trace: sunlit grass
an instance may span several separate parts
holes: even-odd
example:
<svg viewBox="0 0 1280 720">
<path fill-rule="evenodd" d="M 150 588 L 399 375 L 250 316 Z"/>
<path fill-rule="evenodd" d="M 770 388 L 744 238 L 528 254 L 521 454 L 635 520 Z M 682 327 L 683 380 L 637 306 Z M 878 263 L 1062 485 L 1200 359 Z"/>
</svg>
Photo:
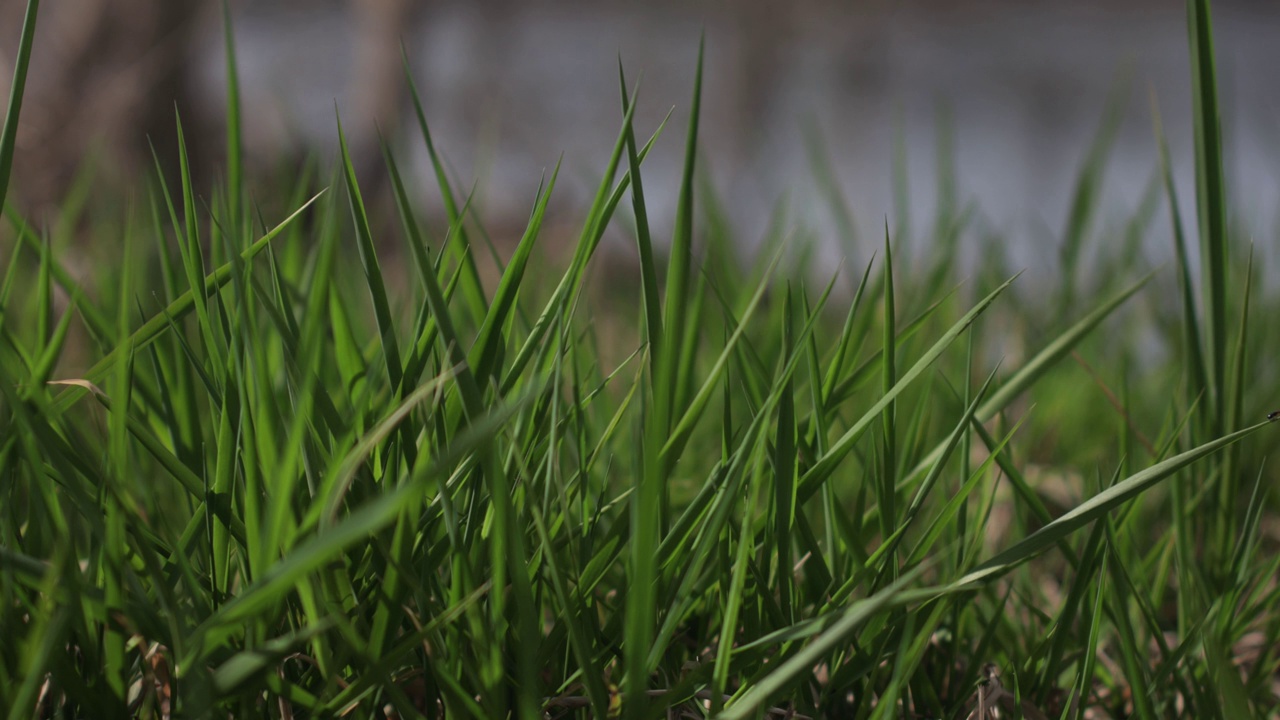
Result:
<svg viewBox="0 0 1280 720">
<path fill-rule="evenodd" d="M 996 253 L 966 282 L 957 266 L 976 235 L 948 177 L 927 257 L 911 257 L 887 227 L 872 265 L 817 279 L 786 266 L 793 228 L 779 225 L 756 260 L 733 251 L 731 217 L 723 217 L 697 167 L 702 66 L 696 67 L 675 228 L 657 228 L 646 211 L 644 157 L 670 128 L 633 128 L 637 97 L 620 71 L 622 126 L 565 263 L 547 260 L 543 222 L 556 197 L 557 166 L 530 192 L 528 228 L 488 285 L 479 270 L 490 258 L 482 226 L 445 168 L 415 90 L 415 109 L 446 216 L 438 224 L 420 218 L 395 157 L 384 155 L 399 228 L 377 228 L 345 144 L 331 185 L 250 188 L 239 161 L 242 116 L 230 35 L 225 183 L 200 197 L 180 146 L 180 181 L 132 193 L 128 208 L 87 216 L 70 200 L 59 223 L 83 223 L 114 262 L 84 263 L 93 250 L 65 243 L 9 205 L 0 252 L 0 704 L 10 716 L 469 717 L 847 716 L 852 717 L 1068 717 L 1252 717 L 1275 711 L 1280 656 L 1274 479 L 1263 458 L 1274 437 L 1276 333 L 1259 332 L 1280 304 L 1228 227 L 1207 1 L 1188 2 L 1196 93 L 1198 223 L 1183 222 L 1162 139 L 1163 173 L 1123 237 L 1100 236 L 1092 222 L 1115 119 L 1108 113 L 1084 166 L 1063 238 L 1061 293 L 1026 286 Z M 636 279 L 606 303 L 588 285 L 600 239 L 621 220 L 637 243 Z M 1174 219 L 1176 264 L 1152 271 L 1135 249 L 1161 189 Z M 16 124 L 38 3 L 31 0 L 0 148 L 0 200 L 9 185 Z M 822 195 L 851 243 L 852 222 L 818 136 L 809 143 Z M 1087 243 L 1124 244 L 1104 272 L 1081 262 Z M 1189 266 L 1184 226 L 1198 226 L 1205 269 Z M 255 197 L 290 203 L 278 217 L 264 217 Z M 388 253 L 409 267 L 386 270 Z"/>
</svg>

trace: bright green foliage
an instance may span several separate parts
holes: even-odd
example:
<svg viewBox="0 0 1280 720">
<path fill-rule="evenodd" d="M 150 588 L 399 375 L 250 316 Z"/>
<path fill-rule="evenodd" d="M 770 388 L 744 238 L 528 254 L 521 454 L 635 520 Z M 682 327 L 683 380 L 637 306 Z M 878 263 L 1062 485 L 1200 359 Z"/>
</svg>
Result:
<svg viewBox="0 0 1280 720">
<path fill-rule="evenodd" d="M 293 186 L 251 190 L 241 167 L 241 111 L 229 23 L 227 178 L 205 202 L 180 146 L 181 182 L 135 195 L 119 223 L 82 215 L 85 193 L 73 193 L 51 233 L 8 207 L 0 248 L 0 706 L 11 716 L 460 717 L 660 717 L 669 710 L 741 719 L 770 715 L 966 718 L 979 700 L 1031 717 L 1084 717 L 1087 708 L 1149 716 L 1242 717 L 1273 711 L 1280 634 L 1273 480 L 1261 458 L 1279 428 L 1263 420 L 1277 389 L 1276 334 L 1247 331 L 1280 308 L 1227 226 L 1207 2 L 1190 2 L 1196 97 L 1199 225 L 1207 264 L 1198 301 L 1163 138 L 1160 172 L 1119 240 L 1094 225 L 1117 112 L 1109 111 L 1083 167 L 1063 239 L 1065 287 L 1058 294 L 1027 286 L 984 247 L 963 247 L 976 234 L 944 156 L 940 210 L 922 258 L 887 227 L 882 246 L 862 247 L 817 133 L 809 143 L 818 183 L 848 251 L 881 259 L 809 286 L 782 212 L 754 263 L 734 251 L 732 222 L 697 169 L 702 65 L 697 65 L 674 229 L 648 216 L 642 168 L 662 129 L 633 128 L 637 96 L 620 71 L 622 126 L 576 240 L 546 236 L 559 166 L 531 194 L 527 229 L 486 285 L 483 225 L 452 186 L 415 90 L 414 105 L 446 217 L 424 223 L 392 153 L 383 151 L 398 228 L 371 210 L 345 143 L 329 188 L 304 173 Z M 639 260 L 634 282 L 605 297 L 590 285 L 598 243 L 611 225 L 632 228 Z M 1176 266 L 1150 273 L 1135 252 L 1163 188 L 1174 219 Z M 0 149 L 0 197 L 6 186 L 38 3 L 31 1 Z M 82 221 L 116 261 L 77 281 L 65 228 Z M 899 224 L 906 224 L 905 140 L 897 148 Z M 1113 253 L 1103 273 L 1081 260 L 1095 241 Z M 977 251 L 990 260 L 964 285 L 959 258 Z M 1245 640 L 1264 651 L 1240 665 Z M 1226 284 L 1228 265 L 1246 281 Z"/>
</svg>

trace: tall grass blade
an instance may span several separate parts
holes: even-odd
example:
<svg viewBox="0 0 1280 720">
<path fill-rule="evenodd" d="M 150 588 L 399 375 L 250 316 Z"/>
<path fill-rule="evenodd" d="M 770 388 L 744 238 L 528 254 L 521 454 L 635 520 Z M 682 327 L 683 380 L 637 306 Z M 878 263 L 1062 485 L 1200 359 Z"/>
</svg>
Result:
<svg viewBox="0 0 1280 720">
<path fill-rule="evenodd" d="M 243 160 L 240 93 L 233 24 L 228 0 L 223 0 L 222 7 L 223 13 L 225 66 L 227 78 L 226 142 L 228 221 L 230 234 L 236 244 L 240 243 L 242 215 L 241 206 L 244 196 Z"/>
<path fill-rule="evenodd" d="M 1075 530 L 1105 515 L 1121 504 L 1134 498 L 1180 470 L 1254 433 L 1269 423 L 1264 421 L 1204 444 L 1151 466 L 1104 490 L 982 564 L 953 583 L 952 587 L 960 588 L 987 582 L 1001 575 L 1046 549 L 1059 543 Z"/>
<path fill-rule="evenodd" d="M 24 94 L 27 74 L 34 41 L 39 5 L 39 0 L 28 0 L 14 65 L 13 76 L 3 128 L 0 132 L 0 208 L 4 208 L 12 169 L 18 125 Z"/>
<path fill-rule="evenodd" d="M 1226 324 L 1229 247 L 1221 121 L 1214 56 L 1212 24 L 1209 0 L 1187 0 L 1186 6 L 1192 68 L 1193 124 L 1196 154 L 1196 191 L 1201 251 L 1201 290 L 1210 385 L 1207 401 L 1210 417 L 1209 428 L 1212 435 L 1220 435 L 1230 429 L 1226 423 L 1226 351 L 1229 345 Z"/>
<path fill-rule="evenodd" d="M 392 388 L 400 386 L 403 373 L 398 342 L 382 271 L 378 261 L 367 214 L 341 124 L 338 118 L 338 132 L 349 205 L 356 231 L 362 264 L 377 322 L 385 365 Z"/>
<path fill-rule="evenodd" d="M 839 463 L 852 451 L 855 444 L 870 425 L 903 390 L 915 382 L 936 359 L 941 356 L 948 346 L 978 318 L 1002 292 L 1012 284 L 1014 278 L 1010 278 L 985 297 L 947 330 L 923 356 L 905 373 L 898 380 L 890 391 L 885 393 L 879 401 L 865 412 L 802 477 L 800 481 L 799 500 L 804 501 L 811 497 L 831 475 Z"/>
</svg>

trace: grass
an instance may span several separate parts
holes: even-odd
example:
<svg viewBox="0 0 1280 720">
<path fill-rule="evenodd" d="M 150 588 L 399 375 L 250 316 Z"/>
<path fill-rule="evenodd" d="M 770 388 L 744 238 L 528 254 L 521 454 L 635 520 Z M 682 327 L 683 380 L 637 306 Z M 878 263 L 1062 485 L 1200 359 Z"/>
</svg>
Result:
<svg viewBox="0 0 1280 720">
<path fill-rule="evenodd" d="M 788 256 L 801 229 L 779 223 L 757 263 L 733 253 L 732 224 L 697 171 L 701 67 L 696 68 L 675 230 L 662 237 L 646 211 L 643 158 L 667 130 L 633 127 L 637 98 L 620 69 L 622 125 L 566 264 L 555 266 L 540 249 L 559 168 L 532 195 L 528 227 L 490 288 L 481 279 L 487 234 L 444 168 L 416 91 L 413 101 L 446 215 L 441 224 L 420 219 L 392 154 L 384 157 L 401 227 L 386 232 L 372 221 L 345 143 L 332 182 L 251 190 L 241 168 L 241 116 L 231 34 L 225 180 L 202 197 L 182 155 L 180 181 L 137 190 L 126 203 L 89 212 L 70 198 L 50 232 L 8 205 L 0 304 L 0 705 L 10 717 L 142 716 L 323 717 L 996 717 L 1254 717 L 1276 712 L 1280 625 L 1274 473 L 1263 456 L 1275 444 L 1276 334 L 1256 331 L 1280 308 L 1229 219 L 1208 2 L 1189 0 L 1201 268 L 1193 267 L 1159 124 L 1159 175 L 1121 236 L 1094 225 L 1115 118 L 1108 113 L 1083 169 L 1062 246 L 1063 292 L 1023 287 L 996 254 L 963 286 L 956 265 L 978 233 L 944 170 L 939 214 L 918 257 L 887 227 L 877 262 L 813 285 Z M 623 221 L 640 258 L 626 302 L 596 302 L 588 283 L 605 229 Z M 0 200 L 4 198 L 39 3 L 30 0 L 0 147 Z M 1149 273 L 1137 249 L 1162 192 L 1174 226 L 1175 265 Z M 821 191 L 849 243 L 854 226 L 816 133 L 809 142 Z M 81 225 L 114 262 L 61 238 Z M 288 207 L 273 219 L 257 208 L 260 194 Z M 385 269 L 388 252 L 407 259 L 405 278 Z"/>
</svg>

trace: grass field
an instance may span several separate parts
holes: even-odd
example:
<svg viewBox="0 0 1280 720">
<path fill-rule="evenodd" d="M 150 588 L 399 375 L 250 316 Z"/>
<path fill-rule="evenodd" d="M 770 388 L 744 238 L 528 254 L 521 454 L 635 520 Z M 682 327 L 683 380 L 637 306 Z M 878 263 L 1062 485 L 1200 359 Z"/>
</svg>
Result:
<svg viewBox="0 0 1280 720">
<path fill-rule="evenodd" d="M 191 178 L 184 156 L 179 181 L 142 183 L 106 207 L 96 206 L 91 177 L 46 226 L 7 204 L 0 245 L 0 701 L 8 717 L 465 717 L 1236 718 L 1276 716 L 1280 692 L 1280 524 L 1271 411 L 1280 409 L 1280 293 L 1260 275 L 1226 189 L 1208 1 L 1187 0 L 1196 136 L 1196 172 L 1196 208 L 1178 208 L 1170 171 L 1120 234 L 1096 223 L 1107 128 L 1085 161 L 1061 241 L 1061 284 L 1030 288 L 977 231 L 944 170 L 938 218 L 917 243 L 884 231 L 873 263 L 817 279 L 804 269 L 803 226 L 780 221 L 755 261 L 735 251 L 734 224 L 697 169 L 701 68 L 695 68 L 688 129 L 632 127 L 635 94 L 621 73 L 618 140 L 562 263 L 541 250 L 557 170 L 531 191 L 529 223 L 518 245 L 500 258 L 434 147 L 419 97 L 416 112 L 447 218 L 421 219 L 392 154 L 385 164 L 401 223 L 386 231 L 368 213 L 346 146 L 331 178 L 308 173 L 286 186 L 250 187 L 241 168 L 241 114 L 231 59 L 223 179 Z M 686 148 L 675 228 L 650 226 L 643 161 L 651 144 L 683 141 Z M 10 170 L 38 2 L 31 0 L 0 146 L 0 198 L 23 181 Z M 607 296 L 592 288 L 595 249 L 611 226 L 633 237 L 640 262 Z M 1172 264 L 1154 268 L 1139 248 L 1157 211 L 1173 218 Z M 818 146 L 814 171 L 838 228 L 851 222 Z M 962 278 L 961 257 L 984 257 L 977 274 Z"/>
</svg>

